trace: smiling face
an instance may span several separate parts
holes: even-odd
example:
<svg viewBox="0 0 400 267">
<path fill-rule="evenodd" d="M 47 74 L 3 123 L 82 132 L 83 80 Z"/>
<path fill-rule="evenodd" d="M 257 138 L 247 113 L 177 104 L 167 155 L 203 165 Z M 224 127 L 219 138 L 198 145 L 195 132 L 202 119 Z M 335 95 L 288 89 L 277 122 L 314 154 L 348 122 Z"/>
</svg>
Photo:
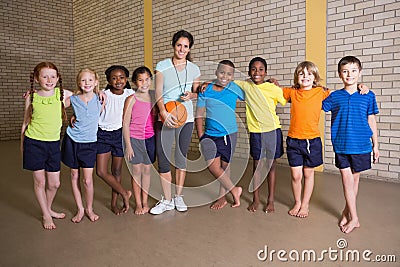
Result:
<svg viewBox="0 0 400 267">
<path fill-rule="evenodd" d="M 190 43 L 188 38 L 184 37 L 180 37 L 176 42 L 174 46 L 174 58 L 178 59 L 176 60 L 181 60 L 186 59 L 187 54 L 190 52 Z"/>
<path fill-rule="evenodd" d="M 299 72 L 297 75 L 297 83 L 301 89 L 307 90 L 311 89 L 314 83 L 315 79 L 315 75 L 310 71 L 306 68 L 302 69 L 304 70 L 299 71 Z"/>
<path fill-rule="evenodd" d="M 146 72 L 144 73 L 142 73 L 138 74 L 137 78 L 134 82 L 137 88 L 137 92 L 141 92 L 144 93 L 148 92 L 151 86 L 151 79 L 150 75 Z"/>
<path fill-rule="evenodd" d="M 98 85 L 98 81 L 96 78 L 95 74 L 92 73 L 87 71 L 83 71 L 79 76 L 78 85 L 82 92 L 82 93 L 86 93 L 93 92 L 97 86 Z"/>
<path fill-rule="evenodd" d="M 224 87 L 228 85 L 233 79 L 234 75 L 234 69 L 230 66 L 222 64 L 219 64 L 215 74 L 216 74 L 217 79 L 216 83 Z"/>
<path fill-rule="evenodd" d="M 260 84 L 264 83 L 265 78 L 267 73 L 266 70 L 266 69 L 263 63 L 259 61 L 254 61 L 250 67 L 249 72 L 250 79 L 256 84 Z"/>
<path fill-rule="evenodd" d="M 54 90 L 54 89 L 56 86 L 59 79 L 58 75 L 56 70 L 51 68 L 45 67 L 46 68 L 42 68 L 39 72 L 38 77 L 35 78 L 35 80 L 40 86 L 42 90 L 49 91 Z"/>
<path fill-rule="evenodd" d="M 126 76 L 124 71 L 120 69 L 115 69 L 110 73 L 110 77 L 108 81 L 108 82 L 113 88 L 110 90 L 119 91 L 120 91 L 124 89 L 126 85 L 127 81 L 127 76 Z"/>
<path fill-rule="evenodd" d="M 343 82 L 345 86 L 346 87 L 357 86 L 358 81 L 361 76 L 361 71 L 359 65 L 355 63 L 347 63 L 349 64 L 342 65 L 340 68 L 339 76 L 340 78 Z"/>
</svg>

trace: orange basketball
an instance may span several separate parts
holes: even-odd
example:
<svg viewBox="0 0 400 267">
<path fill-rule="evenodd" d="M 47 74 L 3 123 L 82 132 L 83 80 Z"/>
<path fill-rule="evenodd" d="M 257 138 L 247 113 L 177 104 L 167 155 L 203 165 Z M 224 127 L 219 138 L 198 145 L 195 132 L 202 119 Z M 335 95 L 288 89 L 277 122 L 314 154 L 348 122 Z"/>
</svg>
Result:
<svg viewBox="0 0 400 267">
<path fill-rule="evenodd" d="M 177 101 L 170 101 L 165 104 L 165 107 L 166 111 L 176 117 L 176 121 L 177 123 L 175 127 L 176 128 L 180 127 L 181 126 L 186 122 L 187 116 L 187 111 L 185 107 L 181 102 Z"/>
</svg>

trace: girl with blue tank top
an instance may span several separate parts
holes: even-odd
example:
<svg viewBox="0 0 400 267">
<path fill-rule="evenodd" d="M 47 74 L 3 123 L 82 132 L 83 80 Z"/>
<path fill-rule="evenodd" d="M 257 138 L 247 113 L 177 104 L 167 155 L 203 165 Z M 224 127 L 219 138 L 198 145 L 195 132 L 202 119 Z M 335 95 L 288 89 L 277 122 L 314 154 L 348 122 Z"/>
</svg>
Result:
<svg viewBox="0 0 400 267">
<path fill-rule="evenodd" d="M 93 184 L 93 169 L 96 161 L 97 149 L 97 133 L 99 118 L 105 103 L 101 103 L 98 96 L 99 92 L 99 78 L 97 73 L 90 69 L 81 69 L 77 76 L 77 83 L 78 89 L 74 95 L 70 97 L 69 101 L 73 109 L 76 119 L 74 123 L 74 127 L 68 126 L 63 141 L 61 150 L 62 152 L 62 162 L 71 169 L 71 179 L 73 195 L 78 209 L 76 214 L 71 220 L 75 223 L 79 223 L 85 214 L 92 222 L 96 221 L 100 218 L 93 210 L 94 187 Z M 80 169 L 82 169 L 86 206 L 83 205 L 81 188 L 80 183 Z"/>
</svg>

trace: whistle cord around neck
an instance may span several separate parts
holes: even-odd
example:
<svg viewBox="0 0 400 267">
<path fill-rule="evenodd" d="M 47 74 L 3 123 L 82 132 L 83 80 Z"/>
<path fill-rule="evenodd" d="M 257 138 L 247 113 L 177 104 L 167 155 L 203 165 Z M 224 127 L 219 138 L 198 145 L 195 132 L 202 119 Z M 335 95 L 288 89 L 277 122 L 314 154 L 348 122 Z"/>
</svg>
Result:
<svg viewBox="0 0 400 267">
<path fill-rule="evenodd" d="M 182 85 L 180 80 L 178 72 L 174 63 L 173 58 L 172 61 L 175 71 L 176 75 L 179 85 L 180 90 L 183 95 L 184 93 L 186 88 L 187 80 L 187 61 L 185 61 L 185 80 L 184 87 L 182 90 Z"/>
</svg>

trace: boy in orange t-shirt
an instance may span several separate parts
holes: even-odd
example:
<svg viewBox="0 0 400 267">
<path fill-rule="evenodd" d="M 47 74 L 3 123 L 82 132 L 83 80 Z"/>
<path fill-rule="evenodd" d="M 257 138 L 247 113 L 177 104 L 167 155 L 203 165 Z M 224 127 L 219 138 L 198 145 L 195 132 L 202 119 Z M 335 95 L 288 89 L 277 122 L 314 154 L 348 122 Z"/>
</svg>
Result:
<svg viewBox="0 0 400 267">
<path fill-rule="evenodd" d="M 318 127 L 319 123 L 320 114 L 322 107 L 322 101 L 329 95 L 329 91 L 320 85 L 321 80 L 318 69 L 314 63 L 307 61 L 303 61 L 297 66 L 294 75 L 294 88 L 284 88 L 283 93 L 286 100 L 291 103 L 291 117 L 287 140 L 286 139 L 287 147 L 286 149 L 292 177 L 292 187 L 295 203 L 293 207 L 289 212 L 290 215 L 304 218 L 308 216 L 309 212 L 309 204 L 313 190 L 314 182 L 314 168 L 323 163 L 322 152 L 322 144 Z M 302 187 L 302 178 L 304 172 L 304 186 L 303 199 L 301 199 Z"/>
</svg>

